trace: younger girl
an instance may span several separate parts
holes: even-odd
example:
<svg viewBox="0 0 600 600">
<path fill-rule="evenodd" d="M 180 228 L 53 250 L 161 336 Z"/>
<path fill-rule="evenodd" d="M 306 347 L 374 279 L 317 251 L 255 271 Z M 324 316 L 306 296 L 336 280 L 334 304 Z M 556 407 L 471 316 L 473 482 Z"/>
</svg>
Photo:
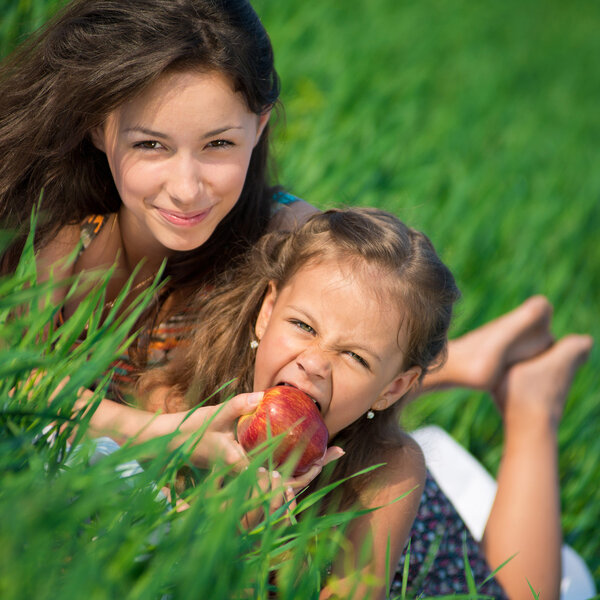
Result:
<svg viewBox="0 0 600 600">
<path fill-rule="evenodd" d="M 316 403 L 329 430 L 331 444 L 341 446 L 347 454 L 336 462 L 332 477 L 339 479 L 369 465 L 385 462 L 385 467 L 365 476 L 348 480 L 335 502 L 343 507 L 383 505 L 416 487 L 418 491 L 355 522 L 348 534 L 358 553 L 365 539 L 374 544 L 372 559 L 365 571 L 377 576 L 382 591 L 386 567 L 386 548 L 389 535 L 392 570 L 399 559 L 417 509 L 425 476 L 423 458 L 416 444 L 397 425 L 400 401 L 431 369 L 443 361 L 453 303 L 460 297 L 452 275 L 438 257 L 426 236 L 409 228 L 387 213 L 372 209 L 353 209 L 316 214 L 301 228 L 288 236 L 275 233 L 263 237 L 239 271 L 210 295 L 197 295 L 199 324 L 189 346 L 181 348 L 166 367 L 147 372 L 139 382 L 140 394 L 146 396 L 148 410 L 179 411 L 209 398 L 216 403 L 235 393 L 263 390 L 274 385 L 291 385 L 305 391 Z M 343 561 L 333 567 L 335 575 L 345 576 Z M 223 382 L 236 378 L 229 388 L 216 393 Z M 357 590 L 357 599 L 371 594 L 366 588 Z M 340 588 L 335 591 L 345 597 L 349 589 Z"/>
<path fill-rule="evenodd" d="M 453 305 L 459 294 L 451 273 L 440 261 L 428 239 L 381 210 L 355 209 L 317 214 L 293 234 L 273 233 L 263 237 L 244 264 L 210 294 L 195 297 L 200 322 L 188 347 L 180 346 L 167 367 L 144 373 L 138 387 L 149 411 L 181 412 L 207 398 L 216 403 L 231 395 L 282 384 L 296 386 L 309 394 L 318 405 L 330 433 L 332 446 L 341 446 L 346 454 L 335 462 L 332 478 L 340 478 L 382 461 L 386 466 L 343 485 L 332 506 L 384 507 L 357 519 L 347 532 L 356 551 L 355 562 L 341 558 L 322 597 L 350 597 L 351 573 L 359 570 L 376 576 L 376 587 L 355 589 L 355 598 L 384 598 L 387 548 L 394 588 L 401 591 L 402 563 L 397 562 L 410 534 L 413 543 L 409 574 L 409 591 L 431 595 L 468 591 L 462 558 L 465 541 L 469 563 L 479 584 L 509 557 L 518 555 L 478 590 L 498 598 L 530 598 L 529 582 L 546 598 L 558 598 L 560 575 L 560 510 L 557 468 L 557 429 L 571 381 L 592 346 L 589 336 L 568 335 L 541 353 L 508 368 L 493 392 L 505 426 L 505 446 L 498 478 L 498 488 L 481 544 L 473 539 L 463 521 L 425 469 L 420 448 L 398 427 L 400 400 L 445 358 L 447 332 Z M 428 548 L 437 534 L 442 535 L 438 555 L 428 572 L 426 568 Z M 357 558 L 365 540 L 373 544 L 373 554 L 367 567 Z M 235 378 L 233 384 L 211 396 L 225 382 Z M 400 502 L 392 500 L 417 488 Z M 520 319 L 521 310 L 504 321 Z"/>
</svg>

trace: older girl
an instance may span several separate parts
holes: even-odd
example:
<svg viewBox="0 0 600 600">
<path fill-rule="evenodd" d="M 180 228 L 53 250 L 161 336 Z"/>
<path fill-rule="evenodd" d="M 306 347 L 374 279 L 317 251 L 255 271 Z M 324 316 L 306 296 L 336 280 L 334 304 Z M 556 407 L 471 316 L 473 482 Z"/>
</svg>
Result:
<svg viewBox="0 0 600 600">
<path fill-rule="evenodd" d="M 75 0 L 2 64 L 0 78 L 0 222 L 17 233 L 13 243 L 0 257 L 2 273 L 14 270 L 27 232 L 32 209 L 40 199 L 41 221 L 37 231 L 40 279 L 45 279 L 51 269 L 58 279 L 117 264 L 106 291 L 107 312 L 131 276 L 130 301 L 151 283 L 164 260 L 167 282 L 138 324 L 144 332 L 129 351 L 115 363 L 116 373 L 109 396 L 92 418 L 92 428 L 123 440 L 141 431 L 150 436 L 174 430 L 184 417 L 157 418 L 122 404 L 133 374 L 148 363 L 161 362 L 191 326 L 185 303 L 191 293 L 212 283 L 217 274 L 226 270 L 270 226 L 284 226 L 305 212 L 308 205 L 282 194 L 268 184 L 269 116 L 278 99 L 279 85 L 269 38 L 248 1 L 166 0 L 103 1 Z M 235 460 L 243 459 L 230 444 L 232 423 L 241 412 L 251 409 L 252 397 L 240 399 L 221 415 L 217 447 Z M 55 300 L 62 305 L 60 318 L 69 319 L 80 298 L 64 298 L 66 288 Z M 194 458 L 202 464 L 214 454 L 214 446 L 198 446 Z M 197 428 L 202 411 L 184 425 L 190 432 Z M 74 261 L 63 260 L 84 242 Z"/>
</svg>

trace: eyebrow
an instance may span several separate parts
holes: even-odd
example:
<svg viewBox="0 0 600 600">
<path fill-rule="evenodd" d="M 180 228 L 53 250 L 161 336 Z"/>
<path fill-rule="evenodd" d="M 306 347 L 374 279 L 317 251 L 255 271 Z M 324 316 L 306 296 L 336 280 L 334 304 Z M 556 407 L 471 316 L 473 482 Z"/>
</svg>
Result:
<svg viewBox="0 0 600 600">
<path fill-rule="evenodd" d="M 352 348 L 361 351 L 365 352 L 369 354 L 379 362 L 383 362 L 382 361 L 381 357 L 370 348 L 363 346 L 359 344 L 347 344 Z"/>
<path fill-rule="evenodd" d="M 132 126 L 134 127 L 129 127 L 124 130 L 125 133 L 135 132 L 136 133 L 142 133 L 151 137 L 167 139 L 169 135 L 139 126 Z M 243 127 L 238 125 L 228 125 L 208 132 L 203 135 L 201 139 L 204 139 L 218 135 L 219 135 L 227 131 L 234 130 L 243 129 Z"/>
<path fill-rule="evenodd" d="M 365 352 L 375 358 L 378 362 L 382 362 L 382 358 L 372 349 L 362 345 L 353 342 L 353 343 L 336 344 L 341 347 L 342 346 Z M 310 321 L 316 321 L 313 317 L 303 309 L 299 307 L 294 305 L 290 305 L 291 308 L 301 313 Z M 316 327 L 319 327 L 318 322 Z"/>
</svg>

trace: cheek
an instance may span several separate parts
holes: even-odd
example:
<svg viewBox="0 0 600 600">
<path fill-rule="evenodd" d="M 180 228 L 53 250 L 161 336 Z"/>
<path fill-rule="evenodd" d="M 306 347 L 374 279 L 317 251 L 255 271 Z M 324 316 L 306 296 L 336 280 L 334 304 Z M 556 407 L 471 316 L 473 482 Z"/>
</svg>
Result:
<svg viewBox="0 0 600 600">
<path fill-rule="evenodd" d="M 127 203 L 128 197 L 132 197 L 145 196 L 155 192 L 157 188 L 160 188 L 162 177 L 160 169 L 150 162 L 133 160 L 131 157 L 114 155 L 114 160 L 109 160 L 109 163 L 117 189 L 124 203 Z"/>
<path fill-rule="evenodd" d="M 276 354 L 261 342 L 257 350 L 254 369 L 253 391 L 263 391 L 269 387 L 278 368 L 278 364 L 276 362 Z"/>
<path fill-rule="evenodd" d="M 324 420 L 331 438 L 351 424 L 362 417 L 363 413 L 362 411 L 356 410 L 356 407 L 346 407 L 329 411 Z"/>
<path fill-rule="evenodd" d="M 211 165 L 204 180 L 217 192 L 235 202 L 239 198 L 246 178 L 248 167 L 248 163 L 244 161 L 236 162 L 238 161 L 215 165 Z"/>
<path fill-rule="evenodd" d="M 343 377 L 334 378 L 333 386 L 334 394 L 333 400 L 325 419 L 326 424 L 331 436 L 334 435 L 354 422 L 362 418 L 371 406 L 373 397 L 376 396 L 376 391 L 370 386 L 359 380 L 355 380 L 346 372 Z"/>
<path fill-rule="evenodd" d="M 264 390 L 272 383 L 275 376 L 285 365 L 292 361 L 297 353 L 291 340 L 286 336 L 272 330 L 267 329 L 257 349 L 256 353 L 254 373 L 254 391 Z"/>
</svg>

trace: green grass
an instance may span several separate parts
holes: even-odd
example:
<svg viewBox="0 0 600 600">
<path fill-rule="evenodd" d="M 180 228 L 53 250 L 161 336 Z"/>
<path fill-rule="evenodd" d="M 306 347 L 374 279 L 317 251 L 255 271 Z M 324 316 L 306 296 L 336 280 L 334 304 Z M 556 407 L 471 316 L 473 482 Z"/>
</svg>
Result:
<svg viewBox="0 0 600 600">
<path fill-rule="evenodd" d="M 426 231 L 456 275 L 463 294 L 453 332 L 462 333 L 508 310 L 533 293 L 544 293 L 555 304 L 554 333 L 558 337 L 572 331 L 589 332 L 599 341 L 600 248 L 596 241 L 600 227 L 599 113 L 600 75 L 598 71 L 600 4 L 586 0 L 538 0 L 491 2 L 432 0 L 365 0 L 316 2 L 255 0 L 255 5 L 271 35 L 283 84 L 285 119 L 278 126 L 275 145 L 281 181 L 296 194 L 321 207 L 342 204 L 376 205 L 394 212 L 409 223 Z M 600 375 L 599 349 L 595 347 L 588 365 L 579 373 L 568 402 L 560 432 L 560 469 L 565 540 L 586 558 L 600 586 L 600 538 L 596 533 L 600 515 Z M 501 446 L 501 425 L 492 403 L 482 394 L 457 391 L 426 397 L 412 408 L 407 418 L 412 425 L 433 422 L 443 425 L 495 473 Z M 1 0 L 0 48 L 5 54 L 18 38 L 39 24 L 57 2 Z"/>
<path fill-rule="evenodd" d="M 54 283 L 37 284 L 31 238 L 16 274 L 0 280 L 0 598 L 55 598 L 267 598 L 276 577 L 279 599 L 296 600 L 317 597 L 326 568 L 340 551 L 345 523 L 357 513 L 315 515 L 316 496 L 301 495 L 288 520 L 284 507 L 270 514 L 268 507 L 276 490 L 249 492 L 256 488 L 257 470 L 271 449 L 263 449 L 243 472 L 233 475 L 230 466 L 216 464 L 206 473 L 188 464 L 193 444 L 203 432 L 176 449 L 168 445 L 175 434 L 141 445 L 128 444 L 103 458 L 94 455 L 95 445 L 84 437 L 89 415 L 73 409 L 79 387 L 90 388 L 128 342 L 123 343 L 153 291 L 147 289 L 120 316 L 116 315 L 126 294 L 121 293 L 108 317 L 100 323 L 110 271 L 94 282 L 70 319 L 62 326 L 51 325 L 60 306 L 52 299 Z M 186 466 L 197 484 L 183 493 L 190 509 L 180 512 L 158 492 L 165 486 L 172 486 L 182 466 Z M 267 518 L 253 529 L 240 527 L 245 512 L 266 508 Z M 106 377 L 93 396 L 94 404 L 106 394 Z M 144 458 L 144 469 L 132 470 L 131 461 Z M 84 283 L 74 280 L 71 292 Z M 74 346 L 85 330 L 85 340 Z"/>
<path fill-rule="evenodd" d="M 362 0 L 344 3 L 328 0 L 317 3 L 255 1 L 256 6 L 272 38 L 283 87 L 286 125 L 279 128 L 276 143 L 280 178 L 293 192 L 323 208 L 335 204 L 375 205 L 392 211 L 405 220 L 427 232 L 456 276 L 463 293 L 453 332 L 459 334 L 496 317 L 536 292 L 546 294 L 556 308 L 552 326 L 556 338 L 570 332 L 589 332 L 599 341 L 600 247 L 597 241 L 600 224 L 600 110 L 600 74 L 598 70 L 600 4 L 581 0 L 571 2 L 506 0 L 502 2 Z M 560 470 L 565 539 L 585 557 L 600 585 L 600 539 L 596 532 L 600 516 L 600 368 L 598 347 L 579 374 L 568 401 L 560 431 Z M 407 419 L 413 425 L 432 422 L 443 425 L 494 473 L 498 464 L 501 445 L 501 423 L 491 402 L 483 394 L 459 391 L 426 397 L 412 408 Z"/>
</svg>

